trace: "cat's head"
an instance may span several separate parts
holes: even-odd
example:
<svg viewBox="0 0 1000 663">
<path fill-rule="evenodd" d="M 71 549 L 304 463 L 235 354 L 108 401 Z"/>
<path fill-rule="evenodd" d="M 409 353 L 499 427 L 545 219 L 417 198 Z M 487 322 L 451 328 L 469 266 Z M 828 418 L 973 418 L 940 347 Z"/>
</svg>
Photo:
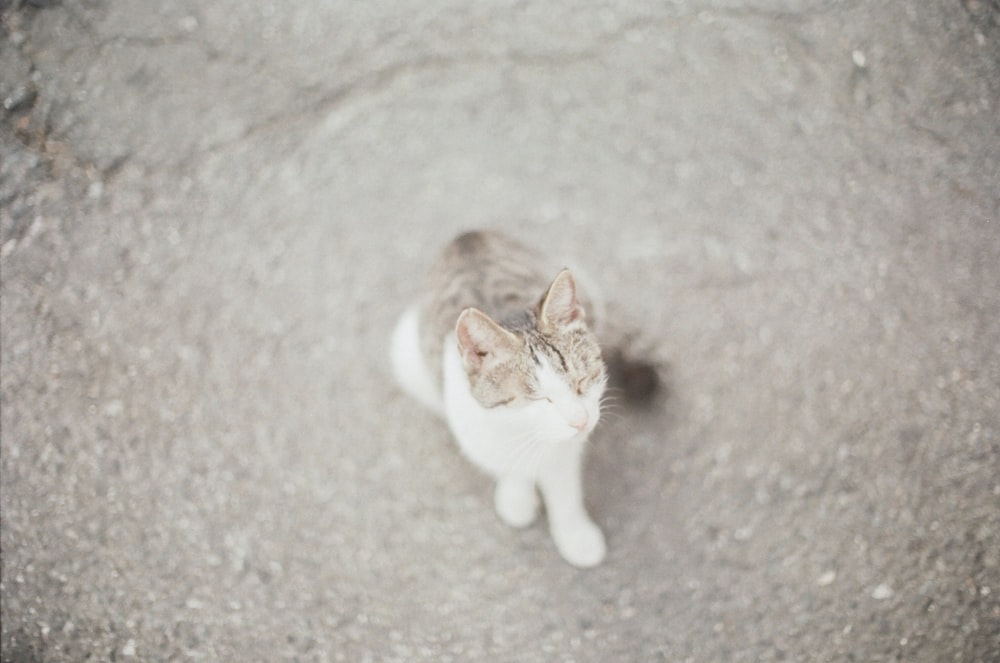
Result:
<svg viewBox="0 0 1000 663">
<path fill-rule="evenodd" d="M 555 278 L 535 308 L 518 324 L 504 326 L 477 309 L 466 309 L 459 317 L 455 328 L 459 352 L 470 383 L 472 394 L 484 408 L 501 408 L 523 412 L 555 439 L 589 433 L 597 423 L 606 382 L 606 370 L 597 341 L 586 325 L 584 310 L 579 301 L 573 276 L 565 268 Z"/>
</svg>

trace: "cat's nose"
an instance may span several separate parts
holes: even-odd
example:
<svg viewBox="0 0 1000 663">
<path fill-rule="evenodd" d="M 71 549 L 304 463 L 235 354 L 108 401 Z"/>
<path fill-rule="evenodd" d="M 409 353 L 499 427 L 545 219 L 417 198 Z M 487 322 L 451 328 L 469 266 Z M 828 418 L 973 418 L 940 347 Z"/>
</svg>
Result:
<svg viewBox="0 0 1000 663">
<path fill-rule="evenodd" d="M 589 414 L 586 408 L 580 402 L 569 405 L 564 404 L 560 411 L 564 421 L 571 427 L 582 433 L 586 429 L 589 422 Z"/>
</svg>

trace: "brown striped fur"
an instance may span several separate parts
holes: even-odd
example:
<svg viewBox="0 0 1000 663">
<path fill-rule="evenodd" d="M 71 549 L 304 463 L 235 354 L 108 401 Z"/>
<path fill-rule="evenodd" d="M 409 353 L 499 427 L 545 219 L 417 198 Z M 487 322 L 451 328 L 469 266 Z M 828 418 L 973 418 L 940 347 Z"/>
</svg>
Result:
<svg viewBox="0 0 1000 663">
<path fill-rule="evenodd" d="M 548 263 L 541 253 L 497 231 L 477 231 L 463 234 L 451 242 L 431 268 L 425 297 L 421 301 L 420 328 L 421 349 L 427 366 L 440 386 L 443 341 L 453 333 L 462 313 L 471 308 L 486 315 L 466 314 L 466 319 L 496 351 L 488 362 L 471 357 L 466 366 L 473 394 L 484 407 L 507 405 L 532 396 L 536 369 L 542 357 L 573 386 L 582 389 L 606 379 L 606 372 L 597 341 L 587 326 L 585 297 L 567 271 L 564 275 Z M 581 314 L 577 319 L 545 320 L 545 298 L 558 274 L 562 293 L 570 292 Z M 567 304 L 553 301 L 550 306 Z"/>
</svg>

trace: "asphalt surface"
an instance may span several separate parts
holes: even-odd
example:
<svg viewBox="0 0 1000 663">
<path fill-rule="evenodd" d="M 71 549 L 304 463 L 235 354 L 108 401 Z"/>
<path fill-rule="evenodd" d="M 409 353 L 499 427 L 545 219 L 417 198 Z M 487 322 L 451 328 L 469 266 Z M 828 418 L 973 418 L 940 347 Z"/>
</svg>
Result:
<svg viewBox="0 0 1000 663">
<path fill-rule="evenodd" d="M 134 1 L 0 2 L 0 323 L 2 654 L 3 661 L 996 661 L 1000 659 L 1000 9 L 995 0 L 891 2 L 779 0 L 571 3 Z M 591 513 L 608 535 L 609 557 L 597 570 L 577 571 L 561 561 L 541 523 L 518 533 L 492 514 L 490 484 L 457 456 L 444 427 L 392 385 L 387 360 L 388 335 L 437 249 L 461 229 L 503 227 L 588 266 L 621 316 L 639 330 L 634 349 L 661 363 L 668 387 L 647 409 L 615 408 L 594 435 L 585 477 Z"/>
</svg>

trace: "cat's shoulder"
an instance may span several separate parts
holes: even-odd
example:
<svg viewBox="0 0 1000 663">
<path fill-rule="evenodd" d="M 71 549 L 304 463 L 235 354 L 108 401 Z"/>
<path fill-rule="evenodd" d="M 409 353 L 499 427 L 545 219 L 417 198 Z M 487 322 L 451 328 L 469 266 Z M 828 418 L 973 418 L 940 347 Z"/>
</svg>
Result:
<svg viewBox="0 0 1000 663">
<path fill-rule="evenodd" d="M 419 305 L 411 305 L 400 317 L 393 332 L 391 344 L 391 361 L 393 372 L 397 381 L 407 393 L 439 415 L 443 415 L 444 409 L 441 394 L 433 373 L 427 365 L 420 333 L 421 326 Z"/>
</svg>

